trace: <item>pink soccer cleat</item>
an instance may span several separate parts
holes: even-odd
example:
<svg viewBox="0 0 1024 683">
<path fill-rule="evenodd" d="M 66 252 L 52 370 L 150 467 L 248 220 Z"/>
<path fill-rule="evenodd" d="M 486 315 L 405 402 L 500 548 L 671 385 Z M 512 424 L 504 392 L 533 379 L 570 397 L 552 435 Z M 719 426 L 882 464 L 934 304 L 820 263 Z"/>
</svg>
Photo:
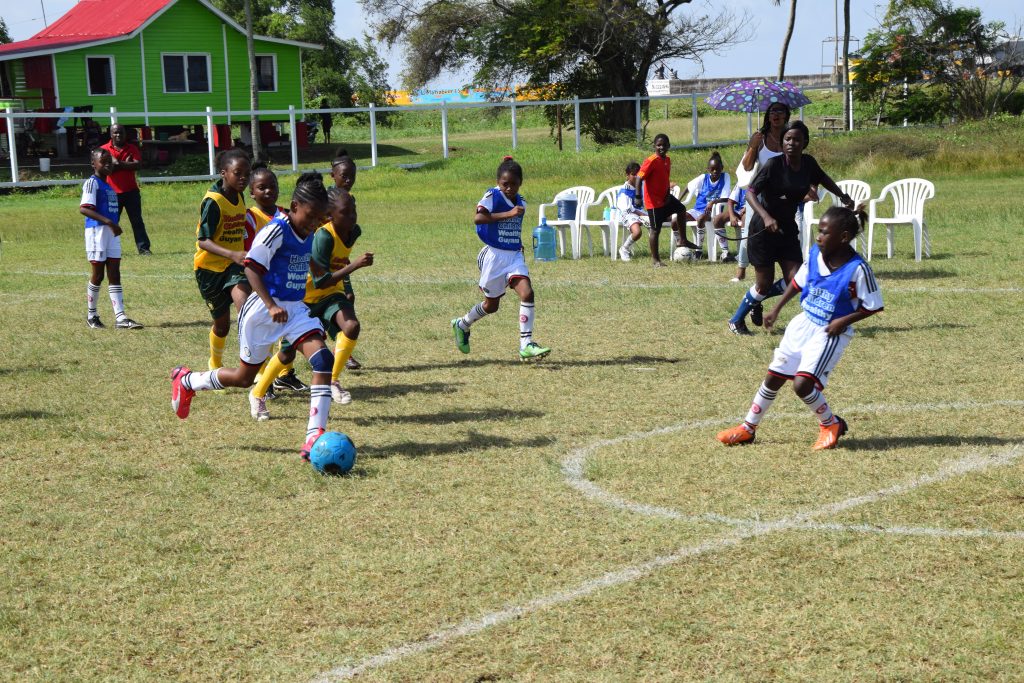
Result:
<svg viewBox="0 0 1024 683">
<path fill-rule="evenodd" d="M 186 366 L 177 366 L 171 373 L 172 392 L 171 401 L 171 406 L 177 416 L 181 419 L 186 419 L 190 411 L 190 403 L 196 392 L 194 390 L 186 388 L 182 383 L 182 378 L 191 372 Z"/>
</svg>

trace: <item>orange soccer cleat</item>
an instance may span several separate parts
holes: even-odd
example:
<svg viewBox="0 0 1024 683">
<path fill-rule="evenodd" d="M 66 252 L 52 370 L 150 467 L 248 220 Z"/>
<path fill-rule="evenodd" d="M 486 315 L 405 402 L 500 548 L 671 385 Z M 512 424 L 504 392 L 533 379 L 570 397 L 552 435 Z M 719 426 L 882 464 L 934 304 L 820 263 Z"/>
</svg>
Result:
<svg viewBox="0 0 1024 683">
<path fill-rule="evenodd" d="M 744 444 L 753 442 L 755 438 L 755 432 L 744 423 L 722 431 L 718 433 L 716 437 L 719 441 L 728 446 Z"/>
<path fill-rule="evenodd" d="M 820 425 L 820 430 L 818 438 L 811 448 L 814 450 L 820 450 L 831 449 L 837 446 L 840 437 L 846 434 L 848 430 L 848 425 L 844 419 L 836 415 L 834 422 L 829 425 Z"/>
</svg>

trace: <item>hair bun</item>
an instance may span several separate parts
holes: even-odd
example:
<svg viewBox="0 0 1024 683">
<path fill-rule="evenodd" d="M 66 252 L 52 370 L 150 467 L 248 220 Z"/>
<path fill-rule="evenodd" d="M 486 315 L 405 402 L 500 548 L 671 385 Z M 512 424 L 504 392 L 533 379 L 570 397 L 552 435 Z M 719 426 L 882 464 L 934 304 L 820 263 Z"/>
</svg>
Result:
<svg viewBox="0 0 1024 683">
<path fill-rule="evenodd" d="M 514 159 L 512 156 L 508 155 L 507 155 L 503 157 L 502 161 L 510 161 Z"/>
</svg>

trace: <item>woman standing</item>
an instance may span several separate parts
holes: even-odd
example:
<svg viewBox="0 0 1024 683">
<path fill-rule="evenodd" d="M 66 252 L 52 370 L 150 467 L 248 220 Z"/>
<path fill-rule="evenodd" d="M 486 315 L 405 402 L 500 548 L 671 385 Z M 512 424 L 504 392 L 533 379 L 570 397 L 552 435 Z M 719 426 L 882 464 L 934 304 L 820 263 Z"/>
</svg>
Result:
<svg viewBox="0 0 1024 683">
<path fill-rule="evenodd" d="M 782 154 L 767 159 L 750 185 L 747 199 L 752 215 L 747 242 L 749 260 L 755 270 L 755 283 L 745 295 L 729 324 L 731 332 L 741 335 L 752 334 L 746 326 L 745 317 L 767 297 L 782 294 L 786 283 L 792 280 L 802 262 L 799 229 L 795 216 L 798 208 L 812 186 L 821 185 L 838 197 L 847 208 L 853 208 L 853 202 L 820 167 L 814 157 L 803 153 L 809 142 L 809 131 L 802 121 L 796 120 L 783 126 Z M 776 262 L 781 266 L 783 279 L 773 284 Z"/>
<path fill-rule="evenodd" d="M 741 161 L 742 166 L 746 172 L 752 171 L 756 162 L 763 168 L 768 159 L 782 154 L 781 140 L 783 127 L 789 122 L 791 111 L 787 104 L 780 102 L 771 103 L 765 113 L 762 126 L 751 136 L 747 149 Z M 749 264 L 746 239 L 741 239 L 738 246 L 737 271 L 733 281 L 737 282 L 745 279 L 746 268 Z M 750 218 L 749 213 L 744 222 L 741 238 L 747 238 Z"/>
</svg>

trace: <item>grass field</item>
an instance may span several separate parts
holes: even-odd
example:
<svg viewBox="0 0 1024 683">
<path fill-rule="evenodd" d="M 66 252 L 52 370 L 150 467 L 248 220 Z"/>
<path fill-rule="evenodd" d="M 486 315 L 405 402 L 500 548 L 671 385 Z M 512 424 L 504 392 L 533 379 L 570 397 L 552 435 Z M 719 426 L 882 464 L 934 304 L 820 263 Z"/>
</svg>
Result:
<svg viewBox="0 0 1024 683">
<path fill-rule="evenodd" d="M 469 357 L 455 350 L 448 321 L 477 302 L 473 210 L 509 141 L 482 135 L 450 159 L 412 172 L 383 167 L 360 175 L 356 189 L 364 235 L 357 249 L 375 251 L 376 264 L 353 277 L 363 331 L 356 353 L 367 369 L 342 377 L 355 401 L 332 409 L 330 428 L 350 434 L 360 449 L 356 469 L 344 478 L 322 478 L 297 459 L 309 402 L 296 396 L 271 401 L 269 423 L 251 422 L 244 392 L 199 395 L 184 423 L 170 411 L 168 372 L 176 364 L 205 365 L 209 319 L 190 272 L 200 185 L 146 186 L 144 206 L 156 256 L 123 259 L 127 313 L 148 326 L 141 332 L 87 330 L 84 322 L 86 269 L 75 189 L 0 196 L 0 293 L 4 355 L 0 374 L 0 680 L 177 680 L 563 681 L 684 680 L 1019 680 L 1023 669 L 1024 456 L 1019 228 L 1021 120 L 953 128 L 815 139 L 810 150 L 837 179 L 857 177 L 879 189 L 894 178 L 923 174 L 938 190 L 926 211 L 934 252 L 915 264 L 909 230 L 900 231 L 894 260 L 877 240 L 873 265 L 887 304 L 884 314 L 862 322 L 826 393 L 852 430 L 835 452 L 811 453 L 817 424 L 787 387 L 750 447 L 726 449 L 713 440 L 716 431 L 742 418 L 780 334 L 736 338 L 724 324 L 742 294 L 729 265 L 698 263 L 652 271 L 643 248 L 631 264 L 596 257 L 530 265 L 537 293 L 537 339 L 555 350 L 537 366 L 518 363 L 515 302 L 475 326 Z M 524 193 L 533 208 L 567 185 L 615 185 L 636 149 L 610 148 L 560 155 L 542 138 L 523 144 Z M 684 181 L 704 168 L 708 152 L 673 153 L 675 177 Z M 106 296 L 99 314 L 112 323 Z M 740 150 L 723 152 L 733 167 Z"/>
</svg>

